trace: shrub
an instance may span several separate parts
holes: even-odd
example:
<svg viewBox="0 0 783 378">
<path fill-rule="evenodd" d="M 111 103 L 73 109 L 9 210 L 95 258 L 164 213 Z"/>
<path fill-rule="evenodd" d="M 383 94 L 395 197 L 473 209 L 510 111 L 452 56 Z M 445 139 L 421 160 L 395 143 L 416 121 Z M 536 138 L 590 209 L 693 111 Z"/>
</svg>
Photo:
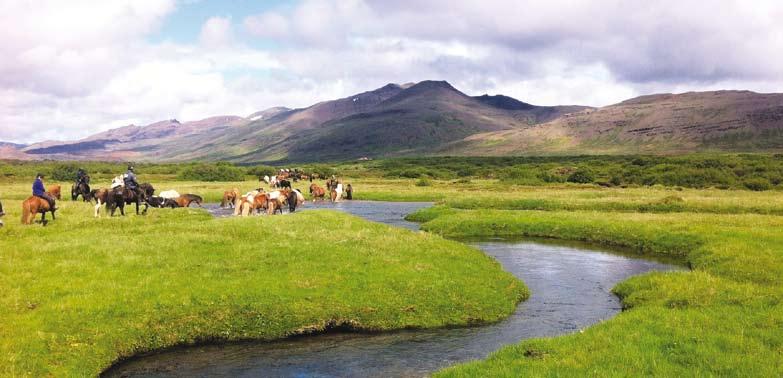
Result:
<svg viewBox="0 0 783 378">
<path fill-rule="evenodd" d="M 206 181 L 210 182 L 221 181 L 242 181 L 245 177 L 244 170 L 227 163 L 219 163 L 217 164 L 200 164 L 192 166 L 186 168 L 179 174 L 179 178 L 183 180 L 198 181 Z"/>
<path fill-rule="evenodd" d="M 594 181 L 594 177 L 590 171 L 585 169 L 578 169 L 572 173 L 568 176 L 567 181 L 573 183 L 590 183 Z"/>
<path fill-rule="evenodd" d="M 55 181 L 74 181 L 76 178 L 76 174 L 79 168 L 76 164 L 71 163 L 67 164 L 58 164 L 52 168 L 51 179 Z"/>
<path fill-rule="evenodd" d="M 428 179 L 424 178 L 420 178 L 422 179 L 417 180 L 415 184 L 415 185 L 419 187 L 423 187 L 430 186 L 431 184 L 431 183 Z"/>
<path fill-rule="evenodd" d="M 247 174 L 260 178 L 264 176 L 273 176 L 277 174 L 278 168 L 266 165 L 256 165 L 258 166 L 249 167 L 247 170 Z"/>
<path fill-rule="evenodd" d="M 759 178 L 750 178 L 743 181 L 743 185 L 748 189 L 754 191 L 764 191 L 770 189 L 770 184 L 767 179 Z"/>
</svg>

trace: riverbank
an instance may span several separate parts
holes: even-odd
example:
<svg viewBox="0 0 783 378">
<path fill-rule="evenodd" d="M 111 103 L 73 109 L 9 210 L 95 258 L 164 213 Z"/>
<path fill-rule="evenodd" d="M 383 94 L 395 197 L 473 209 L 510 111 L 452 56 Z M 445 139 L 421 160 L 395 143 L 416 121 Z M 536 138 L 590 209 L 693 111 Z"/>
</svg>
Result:
<svg viewBox="0 0 783 378">
<path fill-rule="evenodd" d="M 555 376 L 566 375 L 627 376 L 651 375 L 672 376 L 780 376 L 783 372 L 783 240 L 780 234 L 783 217 L 748 214 L 721 215 L 690 213 L 666 214 L 610 213 L 591 211 L 573 211 L 462 210 L 443 206 L 421 211 L 408 218 L 424 221 L 421 229 L 451 237 L 523 235 L 585 241 L 629 247 L 644 253 L 679 256 L 686 258 L 693 272 L 675 274 L 653 273 L 631 278 L 612 289 L 621 298 L 626 311 L 611 320 L 569 336 L 526 341 L 503 349 L 484 361 L 453 367 L 441 372 L 438 376 Z"/>
<path fill-rule="evenodd" d="M 93 219 L 90 206 L 77 202 L 62 202 L 58 219 L 46 227 L 11 224 L 0 230 L 0 319 L 0 376 L 96 375 L 118 360 L 149 351 L 182 345 L 254 339 L 270 340 L 337 327 L 371 331 L 462 326 L 494 322 L 507 317 L 528 294 L 524 284 L 500 268 L 500 264 L 475 249 L 428 234 L 399 230 L 333 211 L 312 211 L 288 216 L 216 219 L 200 209 L 154 210 L 149 215 Z M 19 209 L 7 208 L 9 219 L 17 218 Z"/>
</svg>

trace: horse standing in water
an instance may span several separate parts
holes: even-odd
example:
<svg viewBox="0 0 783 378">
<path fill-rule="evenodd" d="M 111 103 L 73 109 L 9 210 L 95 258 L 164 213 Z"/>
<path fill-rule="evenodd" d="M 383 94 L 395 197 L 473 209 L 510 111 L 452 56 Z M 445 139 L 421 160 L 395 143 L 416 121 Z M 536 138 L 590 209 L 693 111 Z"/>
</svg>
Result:
<svg viewBox="0 0 783 378">
<path fill-rule="evenodd" d="M 343 189 L 343 185 L 338 183 L 331 189 L 330 194 L 330 198 L 332 202 L 338 202 L 342 199 Z"/>
<path fill-rule="evenodd" d="M 303 205 L 305 201 L 305 199 L 303 195 L 299 189 L 295 189 L 288 194 L 288 198 L 289 212 L 291 213 L 295 212 L 296 208 Z"/>
<path fill-rule="evenodd" d="M 315 203 L 316 199 L 319 199 L 324 200 L 325 196 L 326 193 L 324 189 L 318 186 L 317 184 L 313 183 L 312 185 L 311 183 L 309 190 L 311 197 Z"/>
<path fill-rule="evenodd" d="M 41 223 L 45 226 L 48 222 L 45 218 L 46 212 L 52 212 L 52 220 L 56 220 L 55 215 L 56 208 L 50 206 L 49 202 L 41 197 L 31 196 L 23 202 L 22 207 L 22 219 L 21 217 L 22 224 L 28 225 L 33 223 L 34 219 L 37 214 L 42 214 Z M 46 192 L 53 197 L 55 196 L 52 193 Z"/>
</svg>

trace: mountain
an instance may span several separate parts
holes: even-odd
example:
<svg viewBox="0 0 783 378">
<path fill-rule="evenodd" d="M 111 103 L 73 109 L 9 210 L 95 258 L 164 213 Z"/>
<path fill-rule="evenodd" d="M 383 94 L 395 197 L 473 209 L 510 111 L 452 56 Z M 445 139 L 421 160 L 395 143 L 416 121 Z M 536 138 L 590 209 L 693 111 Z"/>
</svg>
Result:
<svg viewBox="0 0 783 378">
<path fill-rule="evenodd" d="M 309 140 L 301 141 L 290 150 L 288 158 L 297 161 L 325 159 L 358 158 L 364 156 L 393 156 L 417 154 L 426 154 L 444 144 L 479 133 L 528 127 L 537 123 L 542 108 L 531 105 L 522 109 L 507 109 L 466 95 L 443 81 L 425 81 L 408 87 L 367 111 L 325 123 Z M 555 113 L 561 110 L 553 107 Z"/>
<path fill-rule="evenodd" d="M 181 140 L 190 136 L 223 131 L 247 122 L 244 118 L 235 116 L 218 116 L 196 121 L 182 123 L 175 119 L 157 122 L 146 126 L 130 125 L 102 132 L 80 140 L 71 142 L 54 142 L 50 141 L 29 145 L 21 151 L 30 155 L 38 155 L 42 158 L 92 160 L 150 160 L 162 153 L 161 147 L 167 143 Z"/>
<path fill-rule="evenodd" d="M 468 96 L 444 81 L 423 81 L 404 85 L 391 84 L 366 92 L 297 109 L 276 107 L 254 113 L 247 117 L 221 116 L 186 123 L 173 119 L 142 126 L 129 125 L 70 142 L 47 141 L 27 146 L 0 145 L 0 157 L 20 159 L 61 159 L 177 161 L 226 160 L 242 163 L 298 161 L 319 161 L 375 157 L 434 155 L 607 154 L 634 153 L 674 153 L 700 151 L 783 151 L 783 94 L 762 94 L 745 91 L 696 92 L 642 96 L 601 108 L 578 106 L 537 106 L 503 95 Z"/>
<path fill-rule="evenodd" d="M 532 128 L 475 134 L 441 147 L 433 153 L 469 155 L 542 154 L 562 154 L 679 153 L 701 151 L 733 151 L 737 152 L 776 151 L 783 149 L 783 94 L 763 94 L 747 91 L 716 91 L 712 92 L 692 92 L 680 94 L 660 94 L 637 97 L 617 104 L 597 109 L 589 109 L 569 114 L 538 125 Z"/>
</svg>

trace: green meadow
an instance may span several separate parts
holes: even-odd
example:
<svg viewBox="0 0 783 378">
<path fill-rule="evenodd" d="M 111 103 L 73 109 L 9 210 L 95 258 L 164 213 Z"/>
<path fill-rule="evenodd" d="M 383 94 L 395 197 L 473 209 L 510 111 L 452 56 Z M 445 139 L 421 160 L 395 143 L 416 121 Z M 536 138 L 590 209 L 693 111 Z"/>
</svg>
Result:
<svg viewBox="0 0 783 378">
<path fill-rule="evenodd" d="M 244 340 L 269 340 L 341 327 L 363 331 L 464 326 L 498 321 L 509 315 L 528 294 L 524 284 L 500 268 L 499 264 L 476 249 L 432 235 L 396 229 L 333 211 L 311 211 L 288 216 L 216 219 L 199 209 L 153 210 L 149 215 L 94 219 L 89 204 L 61 201 L 57 220 L 45 227 L 19 225 L 19 198 L 26 196 L 19 192 L 4 198 L 6 225 L 0 233 L 0 376 L 57 376 L 96 375 L 117 360 L 145 352 L 179 345 Z"/>
<path fill-rule="evenodd" d="M 572 335 L 528 340 L 496 352 L 486 360 L 455 366 L 439 372 L 437 376 L 783 376 L 783 197 L 778 186 L 778 155 L 654 158 L 633 157 L 601 160 L 590 158 L 519 160 L 504 169 L 502 160 L 461 159 L 405 160 L 334 164 L 342 180 L 353 184 L 356 200 L 433 201 L 435 206 L 407 216 L 426 232 L 398 230 L 332 211 L 311 211 L 283 217 L 214 219 L 199 209 L 153 210 L 149 215 L 93 219 L 91 205 L 64 201 L 57 220 L 46 227 L 19 225 L 19 202 L 28 196 L 30 183 L 21 174 L 52 166 L 17 165 L 13 174 L 0 177 L 0 199 L 6 207 L 6 227 L 0 230 L 0 286 L 5 294 L 0 309 L 0 373 L 7 375 L 55 375 L 96 374 L 116 360 L 142 352 L 178 345 L 250 339 L 268 340 L 340 326 L 368 330 L 475 325 L 502 319 L 529 295 L 525 286 L 480 252 L 443 237 L 542 237 L 624 247 L 643 255 L 671 256 L 686 263 L 692 271 L 644 274 L 622 282 L 612 290 L 622 299 L 623 313 Z M 218 202 L 224 190 L 237 187 L 244 192 L 260 186 L 253 172 L 206 182 L 182 175 L 185 166 L 141 166 L 139 175 L 160 190 L 174 189 L 204 196 L 208 202 Z M 567 180 L 588 162 L 593 181 Z M 109 165 L 105 172 L 93 175 L 97 187 L 122 168 Z M 658 182 L 630 182 L 635 172 L 661 178 Z M 688 184 L 690 166 L 707 173 Z M 612 183 L 610 171 L 628 182 Z M 764 186 L 744 185 L 764 177 Z M 546 182 L 547 173 L 563 176 Z M 520 170 L 515 178 L 501 173 Z M 293 183 L 306 192 L 307 183 Z"/>
</svg>

